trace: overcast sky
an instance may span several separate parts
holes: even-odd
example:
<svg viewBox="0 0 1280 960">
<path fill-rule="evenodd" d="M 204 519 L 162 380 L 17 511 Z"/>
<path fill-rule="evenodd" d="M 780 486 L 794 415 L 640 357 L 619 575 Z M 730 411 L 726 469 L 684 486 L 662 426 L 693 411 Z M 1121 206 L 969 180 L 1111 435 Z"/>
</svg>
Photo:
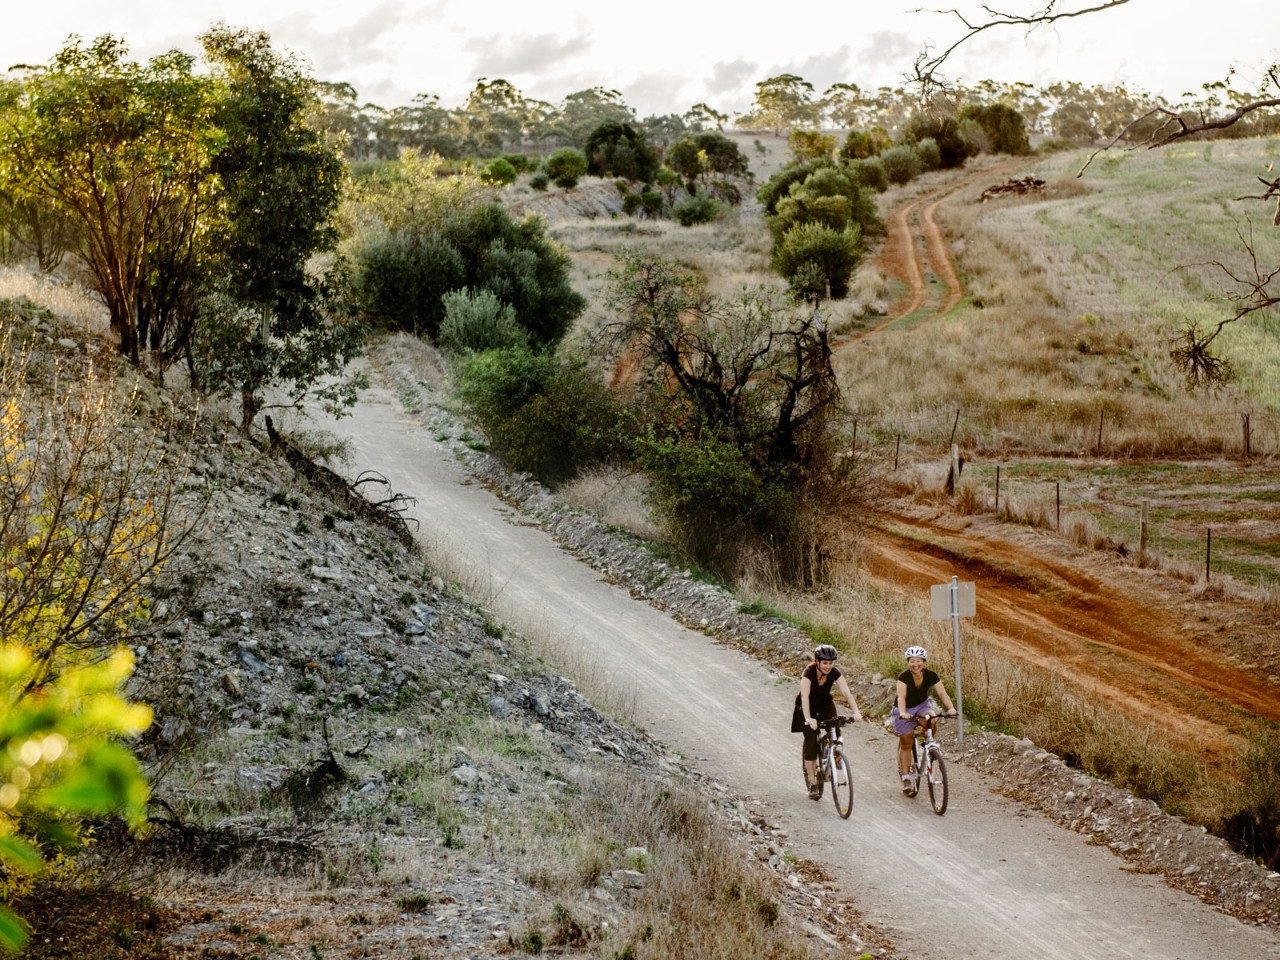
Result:
<svg viewBox="0 0 1280 960">
<path fill-rule="evenodd" d="M 72 32 L 88 38 L 108 32 L 124 38 L 140 59 L 173 47 L 195 50 L 194 37 L 214 21 L 267 30 L 275 42 L 306 56 L 318 78 L 351 83 L 362 98 L 387 106 L 402 105 L 419 93 L 435 93 L 449 106 L 460 103 L 479 77 L 506 78 L 528 96 L 557 101 L 566 93 L 598 85 L 618 89 L 640 114 L 683 112 L 699 100 L 728 113 L 748 107 L 757 81 L 781 72 L 798 73 L 821 91 L 835 81 L 855 82 L 864 87 L 898 83 L 925 42 L 946 45 L 959 36 L 957 20 L 944 14 L 911 12 L 927 0 L 788 0 L 769 5 L 767 18 L 748 13 L 765 5 L 670 0 L 624 3 L 581 0 L 101 0 L 7 0 L 0 42 L 0 66 L 47 61 Z M 954 59 L 951 74 L 969 80 L 1123 82 L 1172 97 L 1223 75 L 1232 64 L 1255 81 L 1280 54 L 1280 0 L 1132 0 L 1125 6 L 1032 32 L 1007 27 L 978 38 Z M 1033 0 L 1006 0 L 996 8 L 1029 11 Z M 976 2 L 960 0 L 961 10 L 980 12 Z"/>
</svg>

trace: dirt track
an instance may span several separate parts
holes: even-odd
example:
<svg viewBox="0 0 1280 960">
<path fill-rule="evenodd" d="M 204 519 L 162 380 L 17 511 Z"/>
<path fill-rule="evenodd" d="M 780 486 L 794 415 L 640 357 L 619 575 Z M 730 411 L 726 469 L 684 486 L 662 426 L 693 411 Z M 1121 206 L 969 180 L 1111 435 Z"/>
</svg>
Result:
<svg viewBox="0 0 1280 960">
<path fill-rule="evenodd" d="M 977 625 L 986 629 L 988 639 L 1011 657 L 1044 668 L 1142 720 L 1154 721 L 1214 756 L 1230 749 L 1230 732 L 1244 730 L 1252 714 L 1280 721 L 1280 684 L 1255 662 L 1250 671 L 1203 647 L 1185 628 L 1189 613 L 1167 594 L 1157 593 L 1146 582 L 1108 570 L 1095 576 L 1072 564 L 1014 544 L 1006 538 L 945 530 L 936 524 L 898 516 L 869 533 L 866 567 L 873 576 L 922 596 L 930 584 L 944 582 L 958 572 L 977 583 L 980 598 Z M 883 323 L 841 343 L 840 347 L 884 329 L 901 318 L 925 309 L 929 289 L 924 281 L 926 265 L 947 285 L 948 295 L 928 312 L 930 317 L 947 313 L 964 295 L 946 242 L 933 217 L 938 205 L 976 181 L 1001 179 L 1018 161 L 1010 161 L 958 179 L 898 208 L 889 216 L 890 238 L 879 258 L 880 267 L 907 285 L 908 290 Z M 918 244 L 911 224 L 917 221 L 924 243 Z M 904 533 L 905 526 L 917 527 L 917 534 Z"/>
</svg>

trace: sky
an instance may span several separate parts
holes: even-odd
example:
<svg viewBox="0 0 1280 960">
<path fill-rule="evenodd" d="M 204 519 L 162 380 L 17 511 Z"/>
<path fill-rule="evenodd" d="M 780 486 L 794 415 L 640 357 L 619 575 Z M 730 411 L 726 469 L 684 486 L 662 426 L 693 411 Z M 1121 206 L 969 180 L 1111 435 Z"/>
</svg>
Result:
<svg viewBox="0 0 1280 960">
<path fill-rule="evenodd" d="M 134 57 L 143 58 L 175 47 L 196 51 L 195 37 L 214 22 L 266 30 L 277 44 L 304 56 L 318 78 L 355 86 L 361 101 L 394 108 L 422 93 L 437 94 L 446 106 L 459 105 L 479 78 L 506 78 L 527 96 L 557 102 L 567 93 L 599 85 L 619 90 L 640 115 L 684 112 L 698 101 L 730 114 L 749 108 L 757 81 L 784 72 L 799 74 L 821 92 L 833 82 L 852 82 L 864 87 L 899 84 L 926 42 L 946 47 L 963 33 L 959 21 L 949 14 L 919 11 L 920 0 L 790 0 L 772 5 L 665 0 L 625 3 L 578 0 L 163 0 L 5 0 L 5 29 L 0 35 L 0 66 L 46 62 L 72 33 L 89 39 L 108 32 L 125 39 Z M 1224 76 L 1232 65 L 1255 83 L 1280 55 L 1280 1 L 1268 0 L 1131 0 L 1127 5 L 1032 31 L 1011 27 L 990 31 L 960 49 L 948 66 L 949 75 L 962 80 L 1118 82 L 1172 97 Z M 1030 12 L 1035 0 L 1006 0 L 992 4 L 999 10 Z M 943 3 L 979 17 L 982 8 L 970 0 Z M 1095 5 L 1093 0 L 1067 0 L 1072 8 Z"/>
</svg>

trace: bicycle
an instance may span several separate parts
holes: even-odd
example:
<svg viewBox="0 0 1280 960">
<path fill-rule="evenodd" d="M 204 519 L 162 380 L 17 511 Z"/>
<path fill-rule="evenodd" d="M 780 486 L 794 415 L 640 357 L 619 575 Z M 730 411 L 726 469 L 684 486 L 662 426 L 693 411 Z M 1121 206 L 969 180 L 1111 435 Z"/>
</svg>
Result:
<svg viewBox="0 0 1280 960">
<path fill-rule="evenodd" d="M 918 721 L 914 735 L 912 749 L 911 789 L 906 795 L 912 799 L 918 794 L 921 778 L 926 781 L 933 810 L 939 816 L 945 814 L 949 800 L 946 766 L 940 743 L 933 737 L 932 724 Z M 946 714 L 932 716 L 933 720 L 950 719 Z"/>
<path fill-rule="evenodd" d="M 841 818 L 848 819 L 852 811 L 853 791 L 851 772 L 844 750 L 844 744 L 841 728 L 844 724 L 853 722 L 852 717 L 838 716 L 830 719 L 818 721 L 818 761 L 815 767 L 816 784 L 820 795 L 826 782 L 832 784 L 832 796 L 837 812 Z M 802 757 L 802 769 L 807 789 L 809 784 Z"/>
</svg>

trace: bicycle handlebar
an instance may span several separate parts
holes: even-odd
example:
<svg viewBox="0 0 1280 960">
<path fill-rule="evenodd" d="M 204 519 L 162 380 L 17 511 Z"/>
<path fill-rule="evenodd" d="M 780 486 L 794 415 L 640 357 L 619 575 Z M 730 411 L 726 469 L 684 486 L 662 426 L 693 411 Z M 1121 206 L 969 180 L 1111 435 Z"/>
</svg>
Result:
<svg viewBox="0 0 1280 960">
<path fill-rule="evenodd" d="M 818 720 L 818 729 L 828 729 L 837 728 L 843 725 L 856 722 L 851 716 L 838 716 L 833 718 Z"/>
</svg>

